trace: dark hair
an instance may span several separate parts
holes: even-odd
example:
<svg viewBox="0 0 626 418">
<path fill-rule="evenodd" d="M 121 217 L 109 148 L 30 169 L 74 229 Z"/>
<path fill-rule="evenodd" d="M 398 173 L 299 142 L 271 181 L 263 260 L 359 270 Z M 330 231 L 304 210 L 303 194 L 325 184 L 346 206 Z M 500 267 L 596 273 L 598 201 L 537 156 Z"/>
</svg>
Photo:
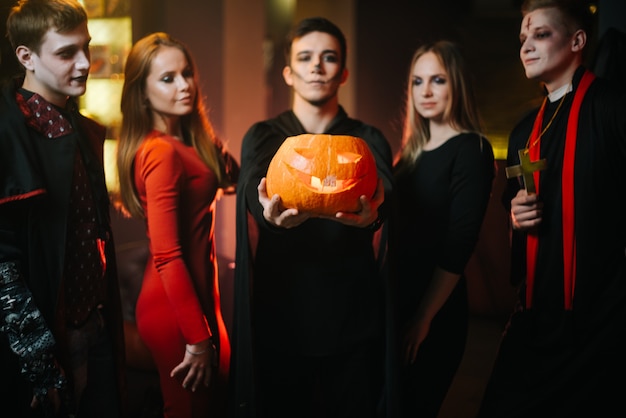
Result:
<svg viewBox="0 0 626 418">
<path fill-rule="evenodd" d="M 340 46 L 340 55 L 341 68 L 344 69 L 346 64 L 347 46 L 345 37 L 342 31 L 333 23 L 327 19 L 322 17 L 312 17 L 301 20 L 287 35 L 285 47 L 285 59 L 286 65 L 290 65 L 291 49 L 293 41 L 306 35 L 312 32 L 319 32 L 326 33 L 336 38 Z"/>
<path fill-rule="evenodd" d="M 594 18 L 591 9 L 591 5 L 589 0 L 524 0 L 521 7 L 521 11 L 523 16 L 537 9 L 550 8 L 555 8 L 561 13 L 564 19 L 564 24 L 569 32 L 573 34 L 576 30 L 581 29 L 586 32 L 588 40 L 592 36 L 592 32 L 594 24 Z"/>
<path fill-rule="evenodd" d="M 72 30 L 87 21 L 88 17 L 82 5 L 75 0 L 21 0 L 12 8 L 7 20 L 7 35 L 14 51 L 18 46 L 23 45 L 39 54 L 43 38 L 47 31 L 52 28 L 61 33 Z"/>
</svg>

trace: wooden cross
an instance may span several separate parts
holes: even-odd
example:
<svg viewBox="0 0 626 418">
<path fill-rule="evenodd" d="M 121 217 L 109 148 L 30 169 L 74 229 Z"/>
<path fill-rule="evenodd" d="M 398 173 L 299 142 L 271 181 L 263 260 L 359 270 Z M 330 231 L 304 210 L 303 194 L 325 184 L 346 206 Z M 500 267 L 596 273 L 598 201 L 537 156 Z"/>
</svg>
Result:
<svg viewBox="0 0 626 418">
<path fill-rule="evenodd" d="M 531 163 L 528 151 L 529 150 L 523 149 L 518 151 L 520 163 L 519 165 L 511 166 L 505 169 L 507 178 L 518 177 L 523 177 L 524 186 L 528 194 L 536 194 L 536 189 L 533 174 L 534 172 L 542 170 L 546 168 L 546 160 L 542 159 L 532 162 Z"/>
</svg>

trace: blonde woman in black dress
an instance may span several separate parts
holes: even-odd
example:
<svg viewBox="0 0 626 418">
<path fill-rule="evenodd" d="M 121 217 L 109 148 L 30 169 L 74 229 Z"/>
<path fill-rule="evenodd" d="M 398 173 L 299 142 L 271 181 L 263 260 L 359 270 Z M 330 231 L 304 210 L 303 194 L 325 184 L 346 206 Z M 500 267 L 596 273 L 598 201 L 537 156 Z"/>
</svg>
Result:
<svg viewBox="0 0 626 418">
<path fill-rule="evenodd" d="M 494 175 L 494 159 L 491 144 L 481 135 L 479 117 L 462 55 L 456 45 L 447 40 L 419 47 L 412 59 L 408 83 L 403 144 L 395 167 L 396 183 L 396 266 L 398 290 L 397 317 L 399 334 L 401 403 L 404 417 L 436 417 L 461 360 L 465 347 L 468 324 L 468 301 L 464 270 L 476 244 L 489 199 Z"/>
</svg>

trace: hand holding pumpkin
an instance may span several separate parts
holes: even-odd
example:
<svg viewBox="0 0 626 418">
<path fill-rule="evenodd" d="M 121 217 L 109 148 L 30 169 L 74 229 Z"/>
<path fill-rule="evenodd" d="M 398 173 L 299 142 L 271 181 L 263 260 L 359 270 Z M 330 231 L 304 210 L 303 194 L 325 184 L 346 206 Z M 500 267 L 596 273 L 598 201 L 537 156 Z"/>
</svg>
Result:
<svg viewBox="0 0 626 418">
<path fill-rule="evenodd" d="M 346 225 L 365 228 L 375 223 L 379 216 L 378 209 L 384 200 L 384 187 L 382 179 L 378 179 L 377 187 L 374 195 L 370 200 L 366 195 L 361 195 L 359 199 L 361 203 L 361 210 L 357 212 L 337 212 L 333 217 L 328 217 Z"/>
<path fill-rule="evenodd" d="M 275 194 L 269 198 L 266 188 L 266 179 L 262 178 L 257 188 L 258 192 L 259 201 L 263 208 L 263 215 L 267 222 L 277 227 L 290 228 L 296 227 L 311 217 L 311 213 L 307 212 L 301 212 L 293 208 L 285 208 L 279 195 Z"/>
</svg>

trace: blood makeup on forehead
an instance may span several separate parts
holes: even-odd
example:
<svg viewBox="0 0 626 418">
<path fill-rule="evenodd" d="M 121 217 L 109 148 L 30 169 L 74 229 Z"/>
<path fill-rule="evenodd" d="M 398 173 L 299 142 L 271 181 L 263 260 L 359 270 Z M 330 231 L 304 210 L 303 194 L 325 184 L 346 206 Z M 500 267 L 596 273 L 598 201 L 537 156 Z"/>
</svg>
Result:
<svg viewBox="0 0 626 418">
<path fill-rule="evenodd" d="M 528 29 L 526 30 L 530 30 L 531 22 L 531 18 L 532 17 L 528 16 L 526 28 Z"/>
</svg>

